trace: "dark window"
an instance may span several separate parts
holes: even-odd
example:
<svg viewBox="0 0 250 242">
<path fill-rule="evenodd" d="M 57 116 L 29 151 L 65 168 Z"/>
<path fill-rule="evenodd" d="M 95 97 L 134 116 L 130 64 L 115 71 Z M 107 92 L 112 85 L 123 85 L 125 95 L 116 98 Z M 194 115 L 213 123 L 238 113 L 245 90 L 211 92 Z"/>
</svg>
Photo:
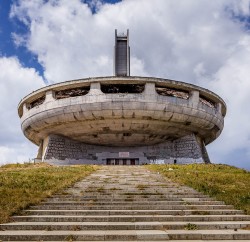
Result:
<svg viewBox="0 0 250 242">
<path fill-rule="evenodd" d="M 101 91 L 104 93 L 142 93 L 144 90 L 144 85 L 138 84 L 109 84 L 111 85 L 106 84 L 102 84 L 101 87 Z"/>
<path fill-rule="evenodd" d="M 72 97 L 81 96 L 88 94 L 88 93 L 90 89 L 89 85 L 88 87 L 82 87 L 71 89 L 69 89 L 58 91 L 55 92 L 55 97 L 56 99 L 60 99 Z"/>
<path fill-rule="evenodd" d="M 156 92 L 160 95 L 166 96 L 170 96 L 179 98 L 186 99 L 186 101 L 189 97 L 189 92 L 188 92 L 181 90 L 171 88 L 162 86 L 156 86 Z"/>
<path fill-rule="evenodd" d="M 201 103 L 206 105 L 207 106 L 212 107 L 210 108 L 215 108 L 215 103 L 210 100 L 209 100 L 205 97 L 201 95 L 200 94 L 200 98 L 199 99 Z"/>
<path fill-rule="evenodd" d="M 37 106 L 41 105 L 45 100 L 45 95 L 35 100 L 28 105 L 28 109 L 30 109 Z"/>
</svg>

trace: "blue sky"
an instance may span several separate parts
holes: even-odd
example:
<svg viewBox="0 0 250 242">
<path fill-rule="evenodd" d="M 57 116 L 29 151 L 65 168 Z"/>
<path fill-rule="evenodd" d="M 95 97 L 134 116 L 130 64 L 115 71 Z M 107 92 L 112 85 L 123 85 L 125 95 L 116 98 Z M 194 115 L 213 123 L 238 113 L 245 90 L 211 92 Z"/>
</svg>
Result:
<svg viewBox="0 0 250 242">
<path fill-rule="evenodd" d="M 0 56 L 17 56 L 21 61 L 25 67 L 31 67 L 36 69 L 39 73 L 39 74 L 43 76 L 43 68 L 37 59 L 36 55 L 28 50 L 23 46 L 17 47 L 14 43 L 12 33 L 16 33 L 24 35 L 29 32 L 29 27 L 24 24 L 17 18 L 9 18 L 11 7 L 14 3 L 18 3 L 18 0 L 3 0 L 0 4 L 0 16 L 1 20 L 0 37 L 1 41 L 0 42 Z M 95 4 L 91 4 L 92 1 L 85 0 L 81 2 L 88 4 L 88 5 L 94 15 L 98 11 Z M 119 2 L 122 0 L 104 0 L 100 3 L 114 4 Z"/>
<path fill-rule="evenodd" d="M 37 60 L 37 57 L 33 53 L 29 51 L 23 46 L 21 46 L 17 47 L 14 43 L 12 35 L 13 31 L 14 32 L 25 35 L 29 30 L 22 22 L 15 18 L 11 19 L 9 16 L 11 7 L 14 2 L 17 2 L 14 0 L 2 0 L 1 4 L 0 5 L 0 16 L 1 20 L 0 39 L 1 39 L 0 46 L 0 52 L 1 56 L 7 56 L 5 57 L 13 56 L 17 56 L 22 63 L 25 67 L 30 67 L 34 68 L 38 71 L 40 75 L 43 75 L 43 69 L 42 67 Z"/>
<path fill-rule="evenodd" d="M 3 93 L 0 97 L 0 112 L 2 113 L 0 137 L 0 163 L 19 162 L 36 157 L 37 147 L 32 144 L 23 136 L 16 110 L 19 100 L 30 92 L 47 84 L 68 80 L 93 76 L 107 76 L 112 75 L 112 69 L 114 30 L 123 31 L 130 28 L 131 64 L 131 75 L 152 76 L 173 79 L 195 84 L 209 89 L 220 95 L 227 103 L 228 111 L 225 121 L 225 127 L 220 137 L 207 147 L 212 161 L 216 163 L 225 163 L 250 169 L 250 109 L 248 103 L 250 87 L 250 0 L 222 0 L 218 1 L 204 0 L 139 0 L 108 1 L 92 0 L 87 1 L 73 0 L 51 0 L 47 1 L 39 0 L 34 1 L 26 0 L 0 0 L 0 87 Z"/>
</svg>

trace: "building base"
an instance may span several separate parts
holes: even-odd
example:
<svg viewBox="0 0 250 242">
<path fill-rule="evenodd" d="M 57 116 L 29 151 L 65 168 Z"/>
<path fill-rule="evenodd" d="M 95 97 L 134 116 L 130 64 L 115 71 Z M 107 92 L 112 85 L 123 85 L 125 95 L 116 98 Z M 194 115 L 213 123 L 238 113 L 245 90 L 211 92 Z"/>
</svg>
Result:
<svg viewBox="0 0 250 242">
<path fill-rule="evenodd" d="M 201 163 L 210 163 L 205 146 L 201 139 L 193 134 L 174 140 L 154 145 L 147 146 L 127 147 L 117 147 L 115 146 L 111 147 L 86 144 L 72 140 L 62 136 L 56 135 L 50 135 L 43 143 L 42 160 L 51 164 L 60 165 L 88 164 L 109 165 L 139 165 L 156 163 L 157 164 L 178 164 Z"/>
</svg>

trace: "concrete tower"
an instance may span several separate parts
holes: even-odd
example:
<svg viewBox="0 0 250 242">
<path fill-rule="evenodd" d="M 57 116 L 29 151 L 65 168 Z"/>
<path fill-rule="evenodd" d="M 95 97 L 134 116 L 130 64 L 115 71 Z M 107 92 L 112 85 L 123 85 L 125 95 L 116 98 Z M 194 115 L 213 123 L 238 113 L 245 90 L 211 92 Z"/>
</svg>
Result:
<svg viewBox="0 0 250 242">
<path fill-rule="evenodd" d="M 117 30 L 115 30 L 115 37 L 114 56 L 114 76 L 130 76 L 130 56 L 129 37 L 129 30 L 127 30 L 127 34 L 117 34 Z"/>
</svg>

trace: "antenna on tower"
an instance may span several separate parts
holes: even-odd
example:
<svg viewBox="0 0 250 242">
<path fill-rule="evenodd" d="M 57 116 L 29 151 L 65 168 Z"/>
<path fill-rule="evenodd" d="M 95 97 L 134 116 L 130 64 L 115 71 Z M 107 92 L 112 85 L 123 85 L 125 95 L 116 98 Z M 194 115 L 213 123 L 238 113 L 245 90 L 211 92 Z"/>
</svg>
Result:
<svg viewBox="0 0 250 242">
<path fill-rule="evenodd" d="M 115 37 L 114 56 L 114 76 L 130 76 L 130 56 L 129 37 L 129 30 L 127 30 L 127 34 L 123 33 L 121 34 L 117 34 L 117 29 L 115 29 Z"/>
</svg>

